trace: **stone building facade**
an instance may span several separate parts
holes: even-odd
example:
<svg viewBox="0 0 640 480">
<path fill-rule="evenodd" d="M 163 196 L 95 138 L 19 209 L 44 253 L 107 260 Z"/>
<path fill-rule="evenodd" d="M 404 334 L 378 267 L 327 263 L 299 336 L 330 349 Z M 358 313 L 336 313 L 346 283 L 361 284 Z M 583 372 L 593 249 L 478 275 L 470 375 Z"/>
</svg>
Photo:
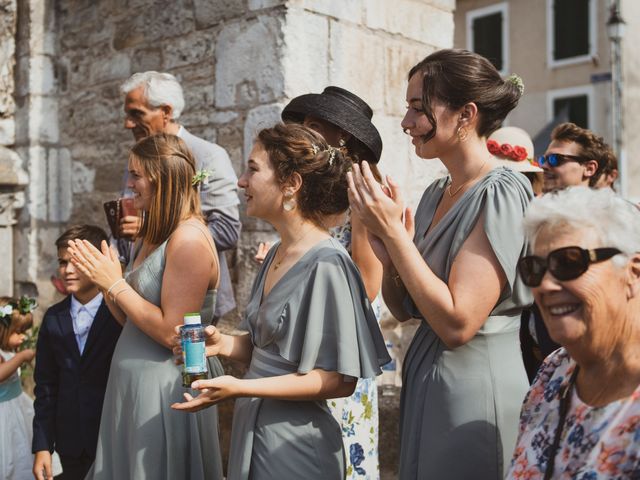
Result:
<svg viewBox="0 0 640 480">
<path fill-rule="evenodd" d="M 0 256 L 0 294 L 36 294 L 44 307 L 60 299 L 49 280 L 56 267 L 55 239 L 66 227 L 76 223 L 92 223 L 107 227 L 101 203 L 116 197 L 123 186 L 128 149 L 134 144 L 131 134 L 125 130 L 119 85 L 134 72 L 149 70 L 167 71 L 177 76 L 185 90 L 186 106 L 180 121 L 193 133 L 221 145 L 228 151 L 237 174 L 242 173 L 256 130 L 277 122 L 282 108 L 291 97 L 336 85 L 352 90 L 370 103 L 385 146 L 380 169 L 393 174 L 414 206 L 426 185 L 444 170 L 438 161 L 426 162 L 417 158 L 408 138 L 401 133 L 400 120 L 404 114 L 406 78 L 409 68 L 435 49 L 453 46 L 453 0 L 131 0 L 0 0 Z M 252 259 L 259 241 L 274 238 L 270 225 L 245 216 L 241 205 L 244 229 L 237 250 L 229 254 L 239 311 L 226 317 L 224 327 L 232 330 L 242 312 L 257 268 Z M 412 329 L 397 327 L 390 318 L 386 324 L 387 335 L 400 347 Z M 395 446 L 384 454 L 392 457 Z"/>
</svg>

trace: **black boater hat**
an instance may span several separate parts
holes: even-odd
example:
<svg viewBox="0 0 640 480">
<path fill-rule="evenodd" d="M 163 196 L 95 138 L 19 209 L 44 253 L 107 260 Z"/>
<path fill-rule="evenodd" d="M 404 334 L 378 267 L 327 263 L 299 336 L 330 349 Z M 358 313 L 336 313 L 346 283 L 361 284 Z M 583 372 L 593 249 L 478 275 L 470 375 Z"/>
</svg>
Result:
<svg viewBox="0 0 640 480">
<path fill-rule="evenodd" d="M 378 131 L 371 121 L 373 114 L 372 110 L 366 102 L 356 95 L 344 89 L 334 86 L 329 86 L 320 94 L 307 94 L 296 97 L 285 107 L 281 115 L 282 120 L 302 123 L 306 114 L 315 117 L 337 126 L 350 134 L 367 148 L 371 152 L 376 164 L 380 159 L 382 148 L 382 141 Z"/>
</svg>

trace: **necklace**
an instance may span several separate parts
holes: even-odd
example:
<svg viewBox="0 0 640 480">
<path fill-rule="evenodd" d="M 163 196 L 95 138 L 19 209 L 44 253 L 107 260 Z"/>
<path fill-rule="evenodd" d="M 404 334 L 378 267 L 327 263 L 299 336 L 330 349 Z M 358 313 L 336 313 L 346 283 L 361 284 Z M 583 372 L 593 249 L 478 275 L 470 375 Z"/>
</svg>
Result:
<svg viewBox="0 0 640 480">
<path fill-rule="evenodd" d="M 454 191 L 452 191 L 451 186 L 451 180 L 447 188 L 447 192 L 448 192 L 450 198 L 454 197 L 462 188 L 472 181 L 476 179 L 488 161 L 485 158 L 485 160 L 475 174 L 475 175 L 463 183 Z"/>
<path fill-rule="evenodd" d="M 299 238 L 285 249 L 282 254 L 280 260 L 276 260 L 274 257 L 273 269 L 274 271 L 278 269 L 283 261 L 287 257 L 287 253 L 295 246 L 301 242 L 313 229 L 311 226 L 304 235 Z M 278 246 L 278 252 L 277 250 L 276 255 L 280 253 L 280 249 Z"/>
</svg>

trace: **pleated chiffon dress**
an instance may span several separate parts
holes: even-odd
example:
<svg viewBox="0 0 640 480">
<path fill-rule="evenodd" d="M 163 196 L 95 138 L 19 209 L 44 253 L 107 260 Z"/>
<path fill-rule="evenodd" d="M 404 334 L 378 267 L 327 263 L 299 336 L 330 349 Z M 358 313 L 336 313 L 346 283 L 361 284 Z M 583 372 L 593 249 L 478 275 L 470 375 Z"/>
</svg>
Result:
<svg viewBox="0 0 640 480">
<path fill-rule="evenodd" d="M 245 378 L 262 378 L 294 373 L 305 374 L 314 369 L 339 372 L 355 381 L 359 378 L 371 378 L 381 373 L 380 366 L 390 361 L 383 338 L 365 291 L 359 272 L 346 251 L 337 240 L 330 238 L 317 243 L 277 282 L 267 296 L 263 297 L 265 278 L 278 246 L 270 250 L 255 281 L 241 328 L 249 331 L 253 345 L 251 363 Z M 325 401 L 295 401 L 255 398 L 238 398 L 235 403 L 228 474 L 228 480 L 295 478 L 331 480 L 345 478 L 345 462 L 341 430 L 329 410 Z"/>
<path fill-rule="evenodd" d="M 519 344 L 520 315 L 523 307 L 531 303 L 531 294 L 516 272 L 517 261 L 527 250 L 521 223 L 524 213 L 533 195 L 530 184 L 524 175 L 501 167 L 491 171 L 467 191 L 427 234 L 437 207 L 448 184 L 448 177 L 437 180 L 426 189 L 416 212 L 414 241 L 430 269 L 444 282 L 448 282 L 451 267 L 461 247 L 478 221 L 482 220 L 487 237 L 506 276 L 507 283 L 495 307 L 474 338 L 464 345 L 450 350 L 420 314 L 409 296 L 404 303 L 410 316 L 422 319 L 404 360 L 400 434 L 401 440 L 399 478 L 403 480 L 426 479 L 463 479 L 488 480 L 503 479 L 515 446 L 520 408 L 528 387 Z"/>
<path fill-rule="evenodd" d="M 184 401 L 180 366 L 176 365 L 171 351 L 153 340 L 128 320 L 124 326 L 113 354 L 102 414 L 95 462 L 86 478 L 106 480 L 125 479 L 173 480 L 178 479 L 201 480 L 218 480 L 223 478 L 221 456 L 218 435 L 218 422 L 217 407 L 212 407 L 196 413 L 188 413 L 170 409 L 172 403 Z M 167 240 L 155 250 L 136 268 L 126 272 L 127 282 L 143 297 L 155 305 L 160 306 Z M 203 326 L 211 322 L 215 308 L 216 290 L 209 290 L 206 295 L 201 312 Z M 213 376 L 224 374 L 219 362 L 215 357 L 208 362 Z"/>
</svg>

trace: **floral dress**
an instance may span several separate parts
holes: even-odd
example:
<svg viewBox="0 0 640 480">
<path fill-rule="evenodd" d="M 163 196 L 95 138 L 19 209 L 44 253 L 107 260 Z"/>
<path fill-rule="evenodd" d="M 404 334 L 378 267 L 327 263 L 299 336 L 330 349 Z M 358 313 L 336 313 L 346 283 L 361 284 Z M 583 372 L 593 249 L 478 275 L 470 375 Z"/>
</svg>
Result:
<svg viewBox="0 0 640 480">
<path fill-rule="evenodd" d="M 328 405 L 334 417 L 340 425 L 346 456 L 346 479 L 370 480 L 379 479 L 378 442 L 378 396 L 375 378 L 358 379 L 354 393 L 349 397 L 327 400 Z M 350 219 L 345 224 L 331 230 L 332 236 L 338 240 L 351 255 L 351 243 L 352 229 Z M 377 318 L 379 321 L 381 308 L 377 298 L 372 305 Z"/>
<path fill-rule="evenodd" d="M 563 429 L 558 452 L 555 459 L 554 478 L 578 480 L 621 479 L 640 479 L 640 385 L 629 397 L 615 401 L 603 407 L 592 407 L 582 402 L 573 387 L 570 406 Z M 510 469 L 506 479 L 542 479 L 547 468 L 549 450 L 553 442 L 559 418 L 559 398 L 577 365 L 562 347 L 546 359 L 525 399 L 520 420 L 520 431 Z"/>
</svg>

